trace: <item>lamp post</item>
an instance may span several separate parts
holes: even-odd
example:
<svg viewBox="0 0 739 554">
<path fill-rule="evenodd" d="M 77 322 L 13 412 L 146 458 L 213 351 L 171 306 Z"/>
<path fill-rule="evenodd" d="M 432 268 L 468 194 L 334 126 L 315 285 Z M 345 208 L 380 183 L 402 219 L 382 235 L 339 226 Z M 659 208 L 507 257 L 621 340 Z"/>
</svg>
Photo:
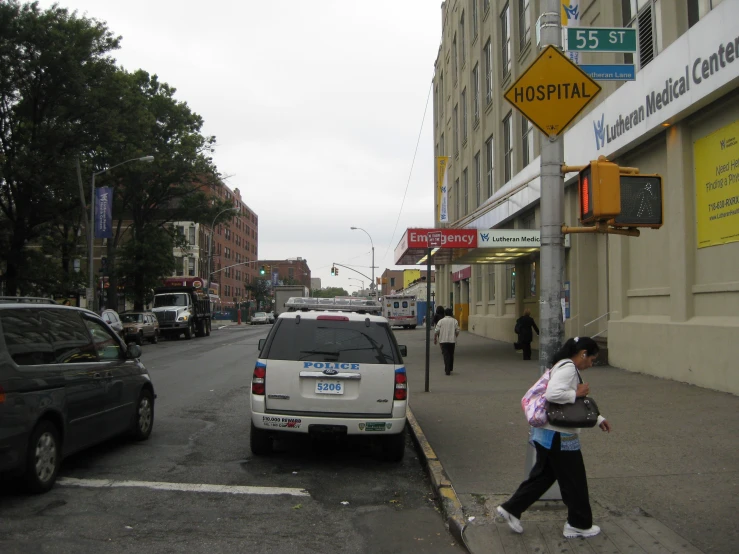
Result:
<svg viewBox="0 0 739 554">
<path fill-rule="evenodd" d="M 214 234 L 214 229 L 215 223 L 217 219 L 220 215 L 229 211 L 236 211 L 239 209 L 236 207 L 231 207 L 220 211 L 214 218 L 211 225 L 211 230 L 208 247 L 208 262 L 207 273 L 208 271 L 207 280 L 207 294 L 210 295 L 211 279 L 212 273 L 212 249 Z"/>
<path fill-rule="evenodd" d="M 362 289 L 360 290 L 364 291 L 365 289 L 364 285 L 364 281 L 356 278 L 353 278 L 349 277 L 348 279 L 352 280 L 356 280 L 362 283 Z"/>
<path fill-rule="evenodd" d="M 127 160 L 103 170 L 92 173 L 91 188 L 90 211 L 90 216 L 88 228 L 88 268 L 89 278 L 87 295 L 88 309 L 91 298 L 94 305 L 94 299 L 98 297 L 95 293 L 93 263 L 93 251 L 95 211 L 95 179 L 97 175 L 100 175 L 115 168 L 128 163 L 138 161 L 150 163 L 154 161 L 154 156 L 145 156 Z M 97 306 L 94 306 L 94 307 L 97 312 Z"/>
<path fill-rule="evenodd" d="M 350 230 L 360 230 L 364 232 L 370 239 L 372 247 L 372 264 L 371 271 L 372 269 L 371 276 L 370 291 L 374 292 L 375 288 L 374 265 L 374 246 L 372 238 L 368 232 L 362 228 L 352 226 Z"/>
</svg>

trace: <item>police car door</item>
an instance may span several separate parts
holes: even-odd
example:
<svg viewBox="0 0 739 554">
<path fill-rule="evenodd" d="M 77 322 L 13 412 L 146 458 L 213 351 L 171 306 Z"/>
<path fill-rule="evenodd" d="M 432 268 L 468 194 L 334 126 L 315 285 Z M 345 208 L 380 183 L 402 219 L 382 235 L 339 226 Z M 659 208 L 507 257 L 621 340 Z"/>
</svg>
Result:
<svg viewBox="0 0 739 554">
<path fill-rule="evenodd" d="M 315 315 L 298 317 L 280 318 L 265 355 L 266 377 L 266 412 L 322 415 L 329 417 L 333 414 L 359 417 L 388 415 L 392 412 L 395 374 L 395 364 L 399 362 L 387 323 L 376 318 L 354 315 Z"/>
</svg>

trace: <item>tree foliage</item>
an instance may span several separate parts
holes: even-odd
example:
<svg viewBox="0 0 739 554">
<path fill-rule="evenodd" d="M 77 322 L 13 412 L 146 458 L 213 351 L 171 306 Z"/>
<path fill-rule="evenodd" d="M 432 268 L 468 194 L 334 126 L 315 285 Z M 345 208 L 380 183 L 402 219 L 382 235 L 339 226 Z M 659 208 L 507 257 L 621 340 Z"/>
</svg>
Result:
<svg viewBox="0 0 739 554">
<path fill-rule="evenodd" d="M 257 302 L 261 302 L 263 304 L 267 304 L 271 302 L 272 290 L 269 279 L 256 279 L 252 284 L 245 284 L 245 290 L 250 292 L 253 297 Z"/>
<path fill-rule="evenodd" d="M 313 297 L 326 298 L 333 298 L 339 296 L 349 296 L 348 292 L 344 289 L 339 287 L 328 287 L 321 289 L 313 289 L 312 294 Z"/>
</svg>

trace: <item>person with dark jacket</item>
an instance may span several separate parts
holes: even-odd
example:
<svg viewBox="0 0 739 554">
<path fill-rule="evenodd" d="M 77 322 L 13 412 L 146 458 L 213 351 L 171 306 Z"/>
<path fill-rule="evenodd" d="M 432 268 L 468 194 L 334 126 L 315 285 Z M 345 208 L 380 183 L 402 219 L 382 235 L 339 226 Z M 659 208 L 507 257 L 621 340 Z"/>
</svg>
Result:
<svg viewBox="0 0 739 554">
<path fill-rule="evenodd" d="M 433 327 L 436 327 L 437 323 L 442 319 L 445 317 L 444 308 L 440 305 L 436 307 L 435 313 L 433 317 L 432 322 Z"/>
<path fill-rule="evenodd" d="M 515 331 L 518 335 L 518 340 L 514 346 L 517 350 L 522 348 L 523 352 L 523 360 L 531 360 L 531 343 L 533 340 L 533 331 L 534 329 L 539 336 L 539 330 L 531 315 L 530 309 L 526 308 L 522 316 L 516 321 Z"/>
</svg>

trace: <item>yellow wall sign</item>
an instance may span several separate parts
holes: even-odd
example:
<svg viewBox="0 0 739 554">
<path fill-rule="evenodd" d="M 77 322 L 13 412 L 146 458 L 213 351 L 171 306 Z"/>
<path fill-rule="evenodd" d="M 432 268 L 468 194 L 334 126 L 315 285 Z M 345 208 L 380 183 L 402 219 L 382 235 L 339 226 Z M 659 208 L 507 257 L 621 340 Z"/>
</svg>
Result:
<svg viewBox="0 0 739 554">
<path fill-rule="evenodd" d="M 694 143 L 694 154 L 696 193 L 697 245 L 701 248 L 739 241 L 739 120 L 728 125 Z"/>
<path fill-rule="evenodd" d="M 553 45 L 545 48 L 537 58 L 505 94 L 505 98 L 540 130 L 548 136 L 559 136 L 567 126 L 600 91 L 601 87 Z"/>
</svg>

